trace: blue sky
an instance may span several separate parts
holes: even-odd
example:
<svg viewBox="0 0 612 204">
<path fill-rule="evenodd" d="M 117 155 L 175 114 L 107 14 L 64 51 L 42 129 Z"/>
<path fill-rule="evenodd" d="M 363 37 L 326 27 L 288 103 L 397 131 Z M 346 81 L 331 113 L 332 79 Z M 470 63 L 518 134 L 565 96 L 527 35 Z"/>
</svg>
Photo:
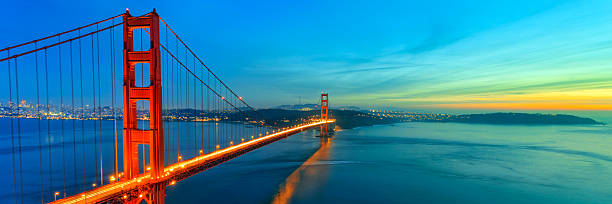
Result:
<svg viewBox="0 0 612 204">
<path fill-rule="evenodd" d="M 608 36 L 612 29 L 612 3 L 608 1 L 550 1 L 311 1 L 301 2 L 279 1 L 252 2 L 248 1 L 179 1 L 108 1 L 100 2 L 78 1 L 9 1 L 0 9 L 1 27 L 0 48 L 55 33 L 121 13 L 128 7 L 132 14 L 143 14 L 155 7 L 158 12 L 206 62 L 216 73 L 255 106 L 263 107 L 297 102 L 299 96 L 306 102 L 315 102 L 321 90 L 328 90 L 333 105 L 354 105 L 372 107 L 392 106 L 413 109 L 449 108 L 458 109 L 587 109 L 611 110 L 612 98 L 612 37 Z"/>
</svg>

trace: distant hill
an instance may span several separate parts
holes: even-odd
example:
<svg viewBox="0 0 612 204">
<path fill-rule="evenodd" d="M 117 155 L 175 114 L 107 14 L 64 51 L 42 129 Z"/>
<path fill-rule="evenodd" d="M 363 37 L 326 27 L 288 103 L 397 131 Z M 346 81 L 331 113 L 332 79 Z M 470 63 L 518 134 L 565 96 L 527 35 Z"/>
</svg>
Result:
<svg viewBox="0 0 612 204">
<path fill-rule="evenodd" d="M 455 115 L 439 122 L 473 123 L 482 124 L 512 124 L 535 125 L 567 125 L 590 124 L 604 124 L 589 118 L 577 117 L 577 116 L 561 114 L 540 114 L 518 113 L 489 113 L 487 114 L 473 114 Z"/>
<path fill-rule="evenodd" d="M 504 113 L 470 114 L 456 115 L 436 113 L 386 112 L 372 112 L 349 110 L 330 109 L 330 118 L 336 119 L 336 125 L 343 129 L 349 129 L 362 126 L 367 126 L 383 124 L 389 124 L 401 122 L 449 122 L 479 124 L 506 124 L 529 125 L 590 125 L 605 124 L 592 119 L 562 114 L 540 114 L 518 113 Z M 308 117 L 318 118 L 321 110 L 298 110 L 276 109 L 260 109 L 256 111 L 265 117 L 266 125 L 284 127 L 309 121 Z M 200 117 L 218 117 L 222 121 L 240 121 L 246 119 L 244 113 L 234 112 L 212 112 L 190 109 L 171 109 L 165 110 L 164 114 L 170 116 L 172 115 L 181 116 L 183 120 L 194 120 Z M 245 109 L 246 115 L 251 116 L 259 115 Z"/>
<path fill-rule="evenodd" d="M 395 118 L 378 117 L 364 112 L 351 110 L 344 110 L 332 109 L 330 112 L 330 118 L 336 119 L 336 125 L 343 129 L 350 129 L 355 127 L 382 124 L 388 124 L 402 122 L 402 121 Z M 258 112 L 265 116 L 269 124 L 277 126 L 284 126 L 289 125 L 298 118 L 304 118 L 307 116 L 317 116 L 320 114 L 320 110 L 303 111 L 280 109 L 259 109 Z"/>
<path fill-rule="evenodd" d="M 318 104 L 295 104 L 293 105 L 282 105 L 274 107 L 273 109 L 292 110 L 296 110 L 307 111 L 320 109 Z"/>
</svg>

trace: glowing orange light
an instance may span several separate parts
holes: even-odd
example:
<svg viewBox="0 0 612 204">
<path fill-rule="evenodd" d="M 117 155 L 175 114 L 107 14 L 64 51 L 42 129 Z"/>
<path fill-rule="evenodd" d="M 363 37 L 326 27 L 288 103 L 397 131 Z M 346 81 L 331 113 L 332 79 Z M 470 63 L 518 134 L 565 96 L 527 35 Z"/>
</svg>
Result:
<svg viewBox="0 0 612 204">
<path fill-rule="evenodd" d="M 199 153 L 202 154 L 203 154 L 203 150 L 200 150 Z"/>
<path fill-rule="evenodd" d="M 173 185 L 177 182 L 173 180 L 172 180 L 170 183 L 170 185 Z"/>
<path fill-rule="evenodd" d="M 233 145 L 233 141 L 230 141 L 230 145 Z"/>
<path fill-rule="evenodd" d="M 222 100 L 225 100 L 225 97 L 221 97 Z"/>
<path fill-rule="evenodd" d="M 139 198 L 142 198 L 143 195 L 141 194 L 140 193 Z"/>
<path fill-rule="evenodd" d="M 145 169 L 148 171 L 152 168 L 150 166 Z"/>
<path fill-rule="evenodd" d="M 115 181 L 117 179 L 113 176 L 110 176 L 110 181 Z"/>
<path fill-rule="evenodd" d="M 96 185 L 96 183 L 94 183 L 93 182 L 92 187 L 95 187 Z"/>
<path fill-rule="evenodd" d="M 216 145 L 216 148 L 219 149 L 221 147 L 218 145 Z"/>
<path fill-rule="evenodd" d="M 239 100 L 242 100 L 244 98 L 240 97 L 239 96 Z"/>
<path fill-rule="evenodd" d="M 123 199 L 127 199 L 127 195 L 123 195 Z"/>
</svg>

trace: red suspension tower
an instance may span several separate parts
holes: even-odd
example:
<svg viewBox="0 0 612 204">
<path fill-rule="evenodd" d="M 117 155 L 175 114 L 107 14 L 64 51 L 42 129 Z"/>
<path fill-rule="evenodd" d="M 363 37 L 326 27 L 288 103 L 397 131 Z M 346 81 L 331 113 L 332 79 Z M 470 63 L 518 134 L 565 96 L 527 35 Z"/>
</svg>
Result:
<svg viewBox="0 0 612 204">
<path fill-rule="evenodd" d="M 160 59 L 159 34 L 159 17 L 154 9 L 152 13 L 139 17 L 132 17 L 128 12 L 123 16 L 124 20 L 123 78 L 124 82 L 123 89 L 123 151 L 124 175 L 126 179 L 132 179 L 138 176 L 139 172 L 138 149 L 138 144 L 148 145 L 150 150 L 150 171 L 151 177 L 154 181 L 162 175 L 164 167 L 163 145 L 162 106 L 161 70 Z M 149 102 L 150 118 L 149 130 L 137 129 L 137 108 L 136 103 L 142 100 Z M 137 29 L 148 29 L 150 36 L 150 49 L 141 51 L 135 51 L 133 44 L 133 31 Z M 135 64 L 145 63 L 149 64 L 150 76 L 150 86 L 142 87 L 135 86 Z"/>
<path fill-rule="evenodd" d="M 328 94 L 326 93 L 322 93 L 321 96 L 321 120 L 323 121 L 327 121 L 328 119 Z M 327 124 L 319 126 L 321 127 L 321 136 L 328 136 L 328 128 Z"/>
</svg>

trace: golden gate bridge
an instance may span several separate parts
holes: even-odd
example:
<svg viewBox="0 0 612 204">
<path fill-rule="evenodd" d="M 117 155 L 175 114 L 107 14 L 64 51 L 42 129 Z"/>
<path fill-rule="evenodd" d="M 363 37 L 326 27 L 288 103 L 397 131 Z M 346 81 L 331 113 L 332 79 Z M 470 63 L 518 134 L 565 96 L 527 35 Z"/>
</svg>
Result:
<svg viewBox="0 0 612 204">
<path fill-rule="evenodd" d="M 319 128 L 322 136 L 328 136 L 328 124 L 336 122 L 329 117 L 327 93 L 321 94 L 321 110 L 308 112 L 293 120 L 270 120 L 250 105 L 215 74 L 155 11 L 139 16 L 132 16 L 127 9 L 125 13 L 50 36 L 9 47 L 0 50 L 2 73 L 7 83 L 2 100 L 9 102 L 0 107 L 2 122 L 8 124 L 3 133 L 6 137 L 1 148 L 3 161 L 10 161 L 10 168 L 4 168 L 2 176 L 11 182 L 12 194 L 3 196 L 5 201 L 11 200 L 15 203 L 50 203 L 163 203 L 166 187 L 236 157 L 297 133 L 313 128 Z M 123 72 L 116 70 L 121 65 Z"/>
</svg>

